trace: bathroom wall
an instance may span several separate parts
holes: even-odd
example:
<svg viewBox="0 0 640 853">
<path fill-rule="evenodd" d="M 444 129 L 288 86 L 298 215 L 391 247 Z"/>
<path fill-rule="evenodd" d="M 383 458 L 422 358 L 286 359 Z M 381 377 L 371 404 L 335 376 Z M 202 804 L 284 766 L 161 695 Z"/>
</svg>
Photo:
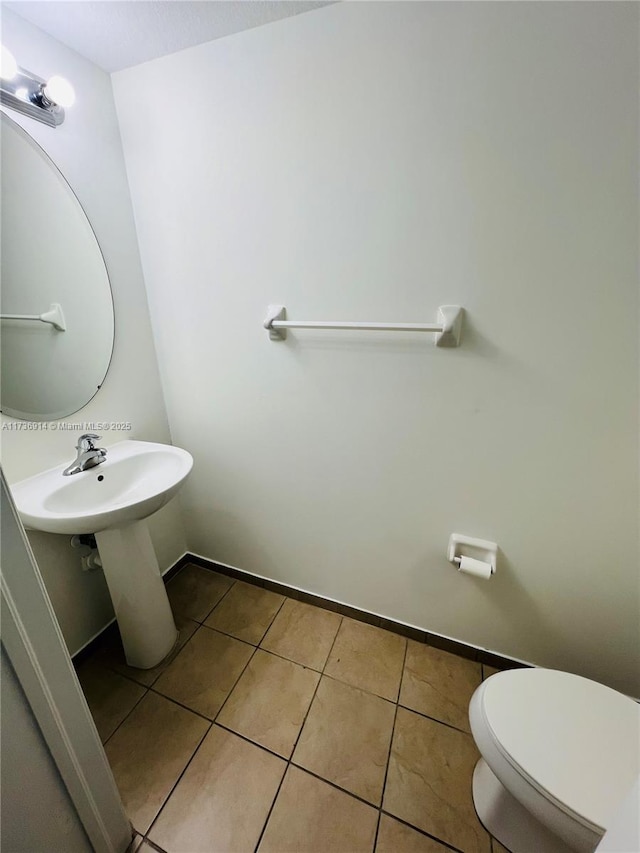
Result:
<svg viewBox="0 0 640 853">
<path fill-rule="evenodd" d="M 165 57 L 112 75 L 156 342 L 173 438 L 197 460 L 183 498 L 189 548 L 199 554 L 488 649 L 551 667 L 567 668 L 640 696 L 638 654 L 637 51 L 638 5 L 623 3 L 341 3 Z M 433 322 L 439 304 L 460 303 L 468 311 L 461 349 L 437 350 L 430 336 L 299 331 L 274 344 L 261 326 L 269 303 L 284 304 L 291 318 Z M 488 582 L 461 575 L 445 560 L 448 537 L 454 531 L 494 540 L 500 545 L 497 577 Z"/>
<path fill-rule="evenodd" d="M 56 850 L 68 853 L 89 853 L 91 848 L 77 813 L 50 753 L 27 699 L 13 670 L 3 647 L 0 656 L 2 741 L 1 790 L 2 821 L 0 838 L 3 849 L 16 853 L 31 853 L 35 851 Z"/>
<path fill-rule="evenodd" d="M 67 422 L 94 421 L 132 422 L 131 432 L 101 433 L 103 447 L 126 438 L 165 442 L 171 441 L 157 366 L 121 144 L 109 75 L 10 11 L 2 9 L 2 42 L 13 52 L 19 64 L 44 78 L 58 72 L 73 82 L 77 103 L 67 111 L 66 123 L 54 129 L 11 111 L 6 112 L 39 143 L 66 177 L 81 202 L 94 229 L 104 255 L 114 297 L 116 325 L 115 345 L 111 367 L 102 388 L 93 400 L 78 413 L 62 420 Z M 114 616 L 104 577 L 101 572 L 82 573 L 79 559 L 69 545 L 69 537 L 30 532 L 29 538 L 70 651 L 74 653 Z M 29 431 L 12 428 L 13 419 L 3 418 L 0 433 L 3 466 L 10 483 L 74 458 L 78 432 L 47 429 Z M 151 532 L 162 569 L 169 567 L 186 549 L 178 499 L 151 519 Z M 87 322 L 91 322 L 91 305 L 87 305 Z"/>
</svg>

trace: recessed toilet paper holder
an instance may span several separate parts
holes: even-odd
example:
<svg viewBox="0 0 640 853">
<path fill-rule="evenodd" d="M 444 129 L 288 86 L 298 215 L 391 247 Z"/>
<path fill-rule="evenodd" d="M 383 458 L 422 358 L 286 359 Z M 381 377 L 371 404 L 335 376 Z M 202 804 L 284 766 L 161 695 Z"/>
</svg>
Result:
<svg viewBox="0 0 640 853">
<path fill-rule="evenodd" d="M 461 534 L 454 533 L 450 536 L 448 550 L 448 560 L 459 568 L 462 557 L 467 557 L 487 563 L 490 565 L 492 575 L 496 573 L 498 545 L 494 542 L 473 537 L 466 536 Z"/>
</svg>

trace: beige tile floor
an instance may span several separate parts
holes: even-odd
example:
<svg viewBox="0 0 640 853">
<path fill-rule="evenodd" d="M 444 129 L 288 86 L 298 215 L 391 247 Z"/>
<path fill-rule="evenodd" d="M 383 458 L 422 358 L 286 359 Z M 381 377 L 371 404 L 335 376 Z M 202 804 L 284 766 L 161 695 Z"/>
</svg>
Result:
<svg viewBox="0 0 640 853">
<path fill-rule="evenodd" d="M 477 685 L 496 670 L 375 627 L 188 564 L 167 586 L 180 634 L 179 646 L 168 661 L 148 672 L 126 666 L 119 640 L 112 634 L 77 670 L 136 836 L 130 851 L 180 853 L 440 853 L 453 849 L 467 853 L 504 853 L 477 821 L 471 797 L 471 775 L 478 754 L 469 731 L 466 706 Z"/>
</svg>

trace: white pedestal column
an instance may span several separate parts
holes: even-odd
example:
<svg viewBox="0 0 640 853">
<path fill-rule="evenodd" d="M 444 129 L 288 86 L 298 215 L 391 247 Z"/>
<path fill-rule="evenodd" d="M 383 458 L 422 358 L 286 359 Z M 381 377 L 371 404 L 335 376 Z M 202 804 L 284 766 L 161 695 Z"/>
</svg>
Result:
<svg viewBox="0 0 640 853">
<path fill-rule="evenodd" d="M 177 639 L 178 634 L 147 526 L 143 520 L 124 526 L 96 533 L 96 541 L 114 608 L 128 664 L 136 668 L 149 669 L 161 662 L 171 651 Z"/>
</svg>

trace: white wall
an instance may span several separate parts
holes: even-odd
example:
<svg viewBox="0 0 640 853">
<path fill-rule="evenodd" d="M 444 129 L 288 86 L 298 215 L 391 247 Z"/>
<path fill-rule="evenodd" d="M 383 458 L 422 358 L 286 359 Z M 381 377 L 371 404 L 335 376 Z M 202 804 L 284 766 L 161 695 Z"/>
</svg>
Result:
<svg viewBox="0 0 640 853">
<path fill-rule="evenodd" d="M 579 672 L 638 695 L 637 244 L 637 5 L 600 3 L 342 3 L 158 59 L 112 76 L 172 436 L 195 456 L 195 470 L 183 493 L 189 547 L 203 555 L 508 655 Z M 286 304 L 290 318 L 432 322 L 440 303 L 461 303 L 469 313 L 460 350 L 437 350 L 428 337 L 293 332 L 286 343 L 272 343 L 261 326 L 268 302 Z M 452 531 L 497 540 L 501 549 L 498 574 L 490 583 L 459 575 L 444 557 Z"/>
<path fill-rule="evenodd" d="M 66 123 L 54 129 L 11 111 L 6 112 L 40 144 L 65 176 L 81 202 L 94 229 L 104 255 L 114 296 L 116 333 L 112 363 L 102 389 L 87 406 L 64 421 L 131 421 L 132 431 L 125 433 L 103 433 L 103 447 L 125 438 L 169 442 L 170 437 L 153 342 L 121 144 L 109 75 L 10 11 L 2 9 L 2 42 L 15 56 L 20 65 L 45 78 L 57 72 L 71 80 L 76 91 L 76 103 L 67 112 Z M 68 537 L 32 532 L 29 537 L 71 654 L 75 652 L 114 616 L 103 573 L 82 573 L 77 555 L 70 549 Z M 24 431 L 9 429 L 12 419 L 2 418 L 2 464 L 10 484 L 52 466 L 73 461 L 78 433 L 52 430 Z M 151 519 L 151 530 L 161 568 L 170 566 L 186 549 L 178 499 Z"/>
<path fill-rule="evenodd" d="M 2 724 L 1 801 L 2 814 L 1 833 L 2 848 L 10 853 L 88 853 L 91 848 L 81 823 L 14 672 L 2 647 L 0 655 Z"/>
</svg>

